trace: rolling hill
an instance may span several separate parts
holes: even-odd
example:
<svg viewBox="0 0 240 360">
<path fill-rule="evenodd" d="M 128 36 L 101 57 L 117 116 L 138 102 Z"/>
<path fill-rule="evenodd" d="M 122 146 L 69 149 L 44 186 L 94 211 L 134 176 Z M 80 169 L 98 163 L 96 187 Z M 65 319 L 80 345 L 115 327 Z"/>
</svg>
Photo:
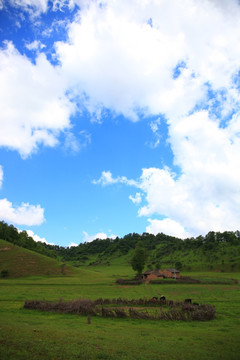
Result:
<svg viewBox="0 0 240 360">
<path fill-rule="evenodd" d="M 0 240 L 0 272 L 7 270 L 8 277 L 36 276 L 43 275 L 59 275 L 68 274 L 72 271 L 70 267 L 56 260 L 46 256 L 42 255 L 30 250 L 14 245 L 9 242 L 4 240 Z"/>
<path fill-rule="evenodd" d="M 75 247 L 67 248 L 56 245 L 51 245 L 35 241 L 24 231 L 20 232 L 13 226 L 0 221 L 0 238 L 5 239 L 0 242 L 0 272 L 4 269 L 11 270 L 11 276 L 15 276 L 55 274 L 59 274 L 67 272 L 67 268 L 62 263 L 67 263 L 76 267 L 107 266 L 130 266 L 132 255 L 137 244 L 140 240 L 146 251 L 146 269 L 173 267 L 179 270 L 190 271 L 216 271 L 229 272 L 240 271 L 240 231 L 233 232 L 227 231 L 221 233 L 212 231 L 205 235 L 194 238 L 181 239 L 161 233 L 156 235 L 145 233 L 141 234 L 133 233 L 126 235 L 122 238 L 110 239 L 97 239 L 88 243 L 81 243 Z"/>
</svg>

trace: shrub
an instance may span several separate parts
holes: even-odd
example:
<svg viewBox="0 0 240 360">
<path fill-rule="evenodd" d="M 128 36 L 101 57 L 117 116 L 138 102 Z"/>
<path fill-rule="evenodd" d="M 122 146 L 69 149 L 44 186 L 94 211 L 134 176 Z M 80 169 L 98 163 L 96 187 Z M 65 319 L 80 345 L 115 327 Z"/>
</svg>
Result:
<svg viewBox="0 0 240 360">
<path fill-rule="evenodd" d="M 1 277 L 4 278 L 9 276 L 9 271 L 7 269 L 3 269 L 1 272 Z"/>
<path fill-rule="evenodd" d="M 140 285 L 144 282 L 143 281 L 142 279 L 117 279 L 116 282 L 117 284 L 124 285 Z"/>
</svg>

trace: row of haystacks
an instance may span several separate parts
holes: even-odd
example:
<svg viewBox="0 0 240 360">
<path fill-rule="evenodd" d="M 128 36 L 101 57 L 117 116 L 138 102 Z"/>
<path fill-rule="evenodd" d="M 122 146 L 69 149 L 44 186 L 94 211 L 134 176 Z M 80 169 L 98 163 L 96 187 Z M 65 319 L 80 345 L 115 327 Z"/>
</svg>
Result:
<svg viewBox="0 0 240 360">
<path fill-rule="evenodd" d="M 97 312 L 95 310 L 95 305 L 93 301 L 89 299 L 78 299 L 78 300 L 63 302 L 61 299 L 57 302 L 42 301 L 36 300 L 26 300 L 24 304 L 24 308 L 27 309 L 33 310 L 50 311 L 54 311 L 58 312 L 75 314 L 82 315 L 97 315 Z"/>
<path fill-rule="evenodd" d="M 178 320 L 187 321 L 192 320 L 205 321 L 214 319 L 216 310 L 214 306 L 205 304 L 203 305 L 199 305 L 185 304 L 184 302 L 164 301 L 157 303 L 155 301 L 154 305 L 159 305 L 158 307 L 154 306 L 152 310 L 153 302 L 150 301 L 152 300 L 142 299 L 123 300 L 125 299 L 98 299 L 95 301 L 84 299 L 80 299 L 72 301 L 64 302 L 60 300 L 57 302 L 26 300 L 24 306 L 25 309 L 47 311 L 51 311 L 81 315 L 120 318 L 145 319 L 148 320 Z M 147 306 L 149 308 L 142 309 L 135 307 L 136 305 Z M 124 305 L 124 308 L 119 307 Z M 167 305 L 168 307 L 162 305 Z"/>
</svg>

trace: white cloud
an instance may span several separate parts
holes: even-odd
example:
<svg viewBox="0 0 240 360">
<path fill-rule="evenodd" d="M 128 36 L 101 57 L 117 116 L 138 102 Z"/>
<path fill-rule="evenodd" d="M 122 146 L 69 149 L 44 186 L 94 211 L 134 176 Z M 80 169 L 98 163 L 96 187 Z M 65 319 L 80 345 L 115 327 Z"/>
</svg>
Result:
<svg viewBox="0 0 240 360">
<path fill-rule="evenodd" d="M 150 232 L 165 231 L 169 234 L 181 237 L 202 235 L 211 230 L 216 231 L 235 230 L 239 229 L 240 207 L 240 179 L 239 175 L 240 163 L 239 155 L 240 151 L 240 114 L 235 114 L 225 127 L 219 127 L 219 123 L 210 117 L 208 111 L 199 111 L 191 115 L 180 118 L 172 123 L 169 132 L 169 141 L 172 147 L 175 165 L 180 168 L 180 174 L 176 175 L 167 168 L 151 168 L 143 169 L 139 180 L 129 180 L 124 177 L 124 184 L 130 183 L 142 191 L 142 198 L 147 204 L 140 207 L 138 212 L 139 216 L 159 216 L 168 218 L 163 220 L 149 220 L 150 224 L 146 230 Z M 101 177 L 105 185 L 119 182 L 122 177 L 118 177 L 114 180 L 108 173 L 109 177 Z M 131 201 L 138 200 L 137 196 L 130 196 Z"/>
<path fill-rule="evenodd" d="M 180 237 L 190 234 L 195 236 L 212 230 L 216 231 L 237 230 L 239 226 L 240 208 L 240 180 L 239 176 L 240 160 L 238 155 L 240 151 L 240 133 L 232 132 L 237 120 L 235 116 L 226 128 L 219 128 L 218 123 L 210 118 L 207 111 L 202 111 L 180 119 L 170 127 L 170 140 L 173 149 L 175 164 L 180 167 L 181 172 L 178 176 L 166 168 L 162 169 L 154 168 L 143 169 L 141 177 L 135 184 L 143 192 L 147 204 L 139 208 L 139 216 L 150 216 L 157 215 L 169 218 L 163 220 L 151 220 L 150 230 L 155 233 L 157 229 L 170 229 L 168 233 L 172 234 L 173 229 L 176 236 L 178 231 Z"/>
<path fill-rule="evenodd" d="M 157 120 L 152 120 L 150 123 L 150 127 L 154 137 L 154 141 L 148 142 L 145 144 L 147 145 L 151 148 L 153 149 L 157 148 L 160 143 L 161 133 L 159 129 L 161 123 L 161 119 L 159 118 L 155 119 Z"/>
<path fill-rule="evenodd" d="M 44 54 L 39 54 L 34 65 L 25 57 L 18 52 L 11 43 L 7 43 L 5 49 L 0 50 L 0 80 L 1 84 L 0 91 L 0 124 L 1 128 L 0 137 L 0 146 L 6 147 L 18 151 L 24 159 L 35 151 L 41 144 L 52 147 L 58 143 L 58 137 L 60 132 L 70 128 L 70 115 L 74 110 L 73 104 L 66 98 L 64 83 L 60 76 L 58 67 L 53 67 L 47 60 Z"/>
<path fill-rule="evenodd" d="M 0 189 L 2 187 L 3 175 L 3 169 L 1 165 L 0 166 Z"/>
<path fill-rule="evenodd" d="M 33 234 L 35 233 L 31 230 L 26 230 L 27 234 L 31 237 L 32 237 L 34 241 L 38 242 L 42 242 L 47 244 L 50 245 L 55 245 L 52 243 L 48 243 L 45 238 L 42 238 L 36 234 Z"/>
<path fill-rule="evenodd" d="M 112 234 L 108 236 L 106 233 L 102 232 L 100 232 L 94 235 L 90 235 L 85 231 L 83 231 L 84 237 L 83 241 L 86 242 L 90 242 L 96 239 L 101 239 L 103 240 L 108 238 L 113 239 L 114 239 L 118 236 Z"/>
<path fill-rule="evenodd" d="M 139 181 L 129 180 L 124 176 L 113 177 L 111 171 L 103 171 L 100 178 L 92 183 L 106 185 L 120 183 L 135 186 L 144 193 L 147 204 L 139 209 L 139 215 L 146 216 L 158 215 L 167 217 L 168 221 L 156 223 L 160 226 L 172 226 L 181 233 L 185 227 L 192 235 L 210 230 L 232 230 L 238 228 L 240 203 L 239 160 L 240 113 L 239 109 L 240 91 L 234 80 L 240 68 L 240 8 L 238 0 L 205 0 L 198 2 L 194 0 L 172 1 L 165 0 L 155 1 L 124 0 L 118 1 L 92 1 L 74 1 L 55 0 L 55 9 L 77 4 L 81 9 L 67 29 L 68 41 L 55 43 L 56 56 L 61 65 L 53 67 L 43 54 L 37 56 L 36 66 L 17 52 L 13 45 L 9 44 L 7 49 L 0 51 L 0 80 L 2 85 L 0 91 L 0 146 L 5 146 L 19 151 L 22 157 L 27 157 L 41 145 L 56 146 L 60 132 L 67 132 L 70 128 L 70 116 L 74 110 L 65 93 L 69 92 L 79 108 L 86 107 L 99 123 L 106 107 L 114 114 L 121 114 L 136 122 L 140 113 L 147 116 L 164 114 L 169 127 L 169 143 L 172 148 L 175 164 L 181 170 L 178 178 L 168 169 L 151 168 L 143 170 Z M 47 11 L 47 0 L 12 0 L 12 3 L 36 15 Z M 152 132 L 157 135 L 157 124 L 152 124 Z M 160 141 L 158 137 L 152 146 L 156 147 Z M 72 147 L 76 145 L 73 138 Z"/>
<path fill-rule="evenodd" d="M 141 203 L 142 199 L 142 197 L 141 193 L 137 192 L 135 195 L 135 197 L 131 195 L 130 194 L 129 198 L 133 203 L 137 204 Z"/>
<path fill-rule="evenodd" d="M 122 183 L 127 185 L 132 186 L 136 185 L 136 182 L 133 180 L 129 180 L 124 176 L 113 178 L 112 173 L 109 171 L 103 171 L 100 178 L 97 180 L 93 180 L 92 183 L 95 184 L 100 184 L 104 186 L 118 183 Z"/>
<path fill-rule="evenodd" d="M 29 14 L 33 20 L 51 9 L 54 11 L 64 11 L 64 8 L 69 8 L 70 10 L 74 9 L 75 6 L 87 6 L 88 2 L 92 0 L 53 0 L 51 1 L 52 5 L 52 8 L 49 5 L 49 0 L 4 0 L 0 0 L 0 9 L 4 7 L 4 2 L 6 3 L 8 1 L 12 6 L 21 10 Z"/>
<path fill-rule="evenodd" d="M 162 233 L 181 238 L 183 239 L 188 237 L 191 235 L 187 232 L 186 232 L 183 226 L 177 222 L 168 218 L 162 220 L 152 219 L 147 219 L 150 223 L 150 225 L 146 227 L 146 232 L 151 233 L 155 235 L 159 233 Z"/>
<path fill-rule="evenodd" d="M 73 8 L 76 4 L 80 9 L 73 21 L 66 29 L 69 40 L 55 43 L 56 56 L 60 62 L 59 66 L 53 67 L 42 53 L 38 58 L 35 66 L 29 60 L 21 55 L 9 43 L 8 50 L 2 50 L 0 56 L 1 71 L 0 76 L 3 92 L 0 97 L 1 107 L 0 118 L 6 125 L 1 127 L 0 146 L 6 146 L 19 151 L 23 157 L 29 156 L 41 144 L 54 147 L 57 143 L 59 132 L 68 129 L 70 125 L 70 118 L 73 108 L 65 93 L 71 94 L 73 100 L 78 102 L 79 108 L 84 107 L 100 122 L 105 108 L 110 109 L 113 114 L 122 114 L 134 121 L 138 120 L 139 112 L 144 115 L 164 114 L 168 120 L 169 126 L 180 117 L 186 116 L 196 105 L 208 99 L 209 86 L 216 91 L 224 90 L 232 96 L 226 96 L 224 108 L 237 107 L 239 91 L 233 90 L 233 76 L 239 68 L 240 49 L 238 45 L 240 41 L 240 7 L 237 0 L 223 1 L 219 2 L 207 0 L 199 2 L 188 0 L 170 2 L 166 0 L 156 1 L 152 0 L 146 1 L 132 0 L 110 1 L 54 0 L 53 9 Z M 50 10 L 47 0 L 11 0 L 12 5 L 34 12 L 36 15 Z M 160 140 L 158 136 L 150 145 L 155 149 L 158 145 Z M 31 45 L 36 48 L 38 40 Z M 178 76 L 173 76 L 178 67 Z M 152 130 L 157 134 L 155 125 Z"/>
<path fill-rule="evenodd" d="M 16 224 L 21 225 L 29 225 L 29 226 L 42 224 L 45 221 L 44 216 L 44 209 L 39 205 L 32 205 L 23 202 L 20 206 L 15 206 L 5 198 L 0 200 L 0 219 L 1 219 L 7 222 Z M 0 187 L 1 189 L 3 178 L 3 170 L 0 164 Z"/>
<path fill-rule="evenodd" d="M 77 244 L 73 242 L 72 241 L 68 247 L 70 248 L 71 247 L 76 247 L 80 244 Z"/>
<path fill-rule="evenodd" d="M 46 13 L 48 8 L 48 0 L 9 0 L 10 4 L 14 7 L 19 8 L 26 12 L 30 14 L 33 18 L 40 15 L 42 13 Z"/>
<path fill-rule="evenodd" d="M 62 65 L 62 69 L 73 92 L 78 94 L 90 112 L 99 114 L 104 107 L 110 109 L 117 114 L 122 114 L 134 120 L 138 120 L 138 112 L 140 108 L 144 114 L 155 114 L 164 113 L 169 118 L 187 114 L 198 102 L 205 99 L 207 88 L 204 83 L 210 83 L 214 89 L 231 88 L 232 74 L 239 69 L 240 50 L 238 46 L 240 39 L 240 8 L 237 1 L 223 2 L 204 1 L 198 3 L 193 0 L 177 1 L 171 2 L 164 0 L 158 2 L 154 1 L 140 2 L 136 1 L 123 1 L 105 1 L 102 7 L 98 1 L 91 2 L 79 12 L 79 17 L 70 25 L 68 43 L 60 42 L 56 44 L 57 54 Z M 174 69 L 183 61 L 185 65 L 180 70 L 178 76 L 173 77 Z M 87 94 L 85 100 L 80 95 Z M 148 25 L 151 18 L 152 26 Z"/>
<path fill-rule="evenodd" d="M 37 51 L 35 50 L 40 50 L 46 47 L 46 46 L 39 41 L 38 40 L 34 40 L 34 41 L 30 43 L 26 43 L 26 45 L 25 45 L 28 50 L 33 51 L 31 50 Z"/>
<path fill-rule="evenodd" d="M 93 113 L 107 107 L 117 114 L 122 114 L 137 121 L 139 109 L 146 115 L 164 114 L 169 126 L 169 140 L 174 156 L 174 163 L 179 169 L 180 175 L 176 176 L 168 169 L 149 168 L 143 170 L 140 180 L 130 180 L 123 176 L 113 177 L 110 171 L 102 172 L 100 179 L 93 182 L 105 185 L 120 183 L 136 186 L 144 193 L 147 204 L 139 209 L 139 216 L 164 215 L 168 220 L 158 220 L 157 225 L 177 229 L 181 237 L 184 232 L 196 235 L 211 230 L 234 230 L 238 228 L 238 220 L 240 215 L 239 146 L 240 119 L 239 106 L 240 94 L 234 78 L 239 70 L 240 49 L 238 45 L 240 41 L 240 7 L 238 1 L 206 1 L 198 2 L 190 0 L 170 2 L 164 0 L 157 2 L 153 1 L 143 2 L 131 1 L 105 2 L 106 6 L 101 9 L 95 1 L 81 13 L 81 17 L 72 24 L 69 31 L 69 43 L 57 43 L 57 53 L 62 64 L 63 73 L 67 75 L 72 88 L 87 94 L 86 107 Z M 158 134 L 158 123 L 151 123 L 151 128 L 154 134 Z M 225 117 L 235 111 L 235 115 L 226 122 Z M 159 143 L 158 137 L 152 146 L 156 147 Z M 132 202 L 138 198 L 130 196 Z"/>
<path fill-rule="evenodd" d="M 39 225 L 43 223 L 44 221 L 44 209 L 39 205 L 31 205 L 28 203 L 23 203 L 19 206 L 14 206 L 11 202 L 6 199 L 0 199 L 0 218 L 5 221 L 11 223 L 12 223 L 20 225 L 29 225 L 27 226 Z"/>
</svg>

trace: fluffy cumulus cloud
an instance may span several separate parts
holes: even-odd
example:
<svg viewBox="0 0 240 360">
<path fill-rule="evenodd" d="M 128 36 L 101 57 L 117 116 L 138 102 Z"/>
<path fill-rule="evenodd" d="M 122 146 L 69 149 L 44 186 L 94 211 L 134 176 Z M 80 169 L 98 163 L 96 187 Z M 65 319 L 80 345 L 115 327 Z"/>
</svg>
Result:
<svg viewBox="0 0 240 360">
<path fill-rule="evenodd" d="M 73 243 L 75 242 L 71 242 L 68 247 L 76 247 L 80 244 Z"/>
<path fill-rule="evenodd" d="M 102 232 L 97 233 L 94 235 L 90 235 L 85 231 L 83 231 L 84 239 L 83 237 L 83 242 L 90 242 L 96 239 L 100 239 L 103 240 L 108 238 L 113 239 L 114 239 L 118 236 L 112 234 L 108 236 L 106 233 Z"/>
<path fill-rule="evenodd" d="M 109 171 L 103 171 L 100 178 L 97 180 L 93 180 L 92 183 L 95 184 L 100 184 L 103 186 L 110 185 L 114 184 L 121 183 L 132 186 L 132 185 L 136 185 L 136 183 L 134 180 L 130 180 L 128 179 L 124 176 L 120 176 L 116 178 L 113 177 L 111 172 Z"/>
<path fill-rule="evenodd" d="M 184 117 L 173 123 L 170 128 L 170 141 L 174 155 L 175 165 L 181 170 L 178 175 L 167 168 L 153 168 L 143 169 L 141 177 L 137 180 L 129 180 L 125 177 L 120 177 L 113 178 L 111 172 L 103 172 L 101 177 L 96 183 L 107 185 L 118 183 L 130 184 L 140 189 L 141 193 L 137 192 L 135 196 L 130 195 L 130 200 L 139 205 L 144 197 L 145 204 L 138 209 L 139 216 L 153 217 L 162 216 L 167 218 L 163 220 L 152 219 L 146 231 L 154 233 L 165 231 L 170 234 L 183 237 L 202 234 L 212 230 L 218 231 L 231 230 L 237 230 L 239 226 L 240 208 L 240 183 L 239 176 L 240 160 L 238 155 L 240 151 L 240 139 L 238 133 L 239 120 L 237 115 L 233 116 L 226 127 L 220 127 L 217 121 L 210 118 L 208 111 L 198 111 L 191 115 Z"/>
<path fill-rule="evenodd" d="M 53 66 L 44 55 L 44 47 L 40 48 L 42 53 L 37 56 L 36 64 L 32 64 L 27 58 L 19 54 L 12 44 L 8 44 L 7 49 L 0 51 L 0 78 L 3 90 L 0 95 L 1 107 L 0 117 L 1 129 L 0 146 L 6 146 L 19 151 L 24 158 L 37 149 L 38 145 L 56 146 L 59 133 L 70 126 L 70 116 L 73 111 L 73 106 L 66 95 L 70 96 L 79 107 L 84 107 L 99 121 L 102 111 L 106 108 L 111 110 L 113 114 L 122 114 L 134 121 L 139 120 L 139 114 L 144 115 L 164 114 L 170 124 L 183 116 L 207 99 L 210 88 L 217 93 L 225 89 L 227 93 L 222 111 L 227 112 L 233 104 L 237 104 L 239 95 L 234 88 L 234 75 L 239 69 L 240 47 L 240 9 L 237 0 L 210 1 L 206 0 L 200 2 L 189 0 L 170 2 L 166 0 L 130 1 L 106 1 L 55 0 L 50 7 L 47 0 L 9 0 L 12 5 L 38 16 L 42 13 L 67 8 L 72 9 L 77 5 L 78 10 L 71 24 L 66 28 L 67 40 L 54 43 L 55 55 L 59 62 L 59 66 Z M 36 39 L 29 47 L 40 46 L 41 42 Z M 159 143 L 159 137 L 151 146 L 156 148 Z"/>
<path fill-rule="evenodd" d="M 133 12 L 135 1 L 128 5 L 123 2 L 107 6 L 101 21 L 97 14 L 102 11 L 91 12 L 92 18 L 87 23 L 90 29 L 101 29 L 102 46 L 108 46 L 114 37 L 116 43 L 110 52 L 106 51 L 110 58 L 117 53 L 117 59 L 111 67 L 111 75 L 119 86 L 108 98 L 109 105 L 102 96 L 100 103 L 136 120 L 140 108 L 144 114 L 164 114 L 169 128 L 169 141 L 174 157 L 174 164 L 177 169 L 177 174 L 166 168 L 155 168 L 143 169 L 141 177 L 135 182 L 135 186 L 143 192 L 145 204 L 139 208 L 139 216 L 152 217 L 146 231 L 154 232 L 163 231 L 182 237 L 204 233 L 210 230 L 237 230 L 240 211 L 239 151 L 240 142 L 239 133 L 240 121 L 239 102 L 240 98 L 238 78 L 240 69 L 238 44 L 240 39 L 239 25 L 240 19 L 240 8 L 237 1 L 186 1 L 171 3 L 165 0 L 157 2 L 140 2 Z M 121 182 L 122 177 L 113 178 L 103 173 L 99 181 L 105 185 Z M 90 13 L 89 7 L 86 17 L 74 30 L 82 29 Z M 126 26 L 121 33 L 117 31 L 117 24 L 123 21 Z M 118 91 L 119 103 L 115 107 L 114 98 Z M 139 197 L 130 195 L 130 199 L 137 204 Z M 159 129 L 152 123 L 151 128 L 154 134 Z M 127 98 L 122 107 L 122 91 Z M 125 31 L 131 34 L 123 39 Z M 121 76 L 123 69 L 128 78 Z M 124 81 L 129 81 L 128 86 L 124 88 Z M 95 51 L 96 47 L 92 46 L 88 51 Z M 119 54 L 120 49 L 119 44 L 125 49 Z M 114 21 L 118 8 L 118 20 Z M 123 11 L 128 6 L 128 14 Z M 109 37 L 104 37 L 109 31 Z M 95 15 L 99 21 L 95 22 Z M 74 45 L 74 31 L 72 41 Z M 132 181 L 125 179 L 125 183 Z"/>
<path fill-rule="evenodd" d="M 0 122 L 1 126 L 0 145 L 18 150 L 23 158 L 28 156 L 41 145 L 56 146 L 60 132 L 70 129 L 70 116 L 74 110 L 74 101 L 78 109 L 85 108 L 100 122 L 102 113 L 106 108 L 116 115 L 121 114 L 133 121 L 139 120 L 139 116 L 164 115 L 169 129 L 169 141 L 174 157 L 174 165 L 179 169 L 176 175 L 168 168 L 155 168 L 143 169 L 140 179 L 131 181 L 124 176 L 114 178 L 110 171 L 103 171 L 101 177 L 93 183 L 105 185 L 121 183 L 137 187 L 140 195 L 131 195 L 130 199 L 139 205 L 139 216 L 152 217 L 148 229 L 155 233 L 157 229 L 168 229 L 173 234 L 197 234 L 212 230 L 234 230 L 239 227 L 240 205 L 239 157 L 240 137 L 239 82 L 240 60 L 240 6 L 238 0 L 192 0 L 172 1 L 164 0 L 100 1 L 54 0 L 52 10 L 79 7 L 71 24 L 66 28 L 68 40 L 56 42 L 54 46 L 58 66 L 53 66 L 47 59 L 42 48 L 34 65 L 10 44 L 0 51 L 0 80 L 2 85 L 0 92 Z M 49 10 L 47 0 L 11 0 L 12 5 L 20 7 L 36 16 Z M 157 137 L 151 147 L 157 147 L 160 137 L 158 123 L 151 123 L 151 129 Z M 76 139 L 68 135 L 67 141 L 72 141 L 72 148 L 77 146 Z M 22 208 L 26 210 L 30 208 L 25 204 Z"/>
<path fill-rule="evenodd" d="M 0 199 L 0 218 L 9 223 L 13 223 L 19 225 L 26 225 L 30 226 L 35 225 L 39 225 L 43 223 L 44 221 L 44 209 L 39 205 L 31 205 L 28 203 L 23 203 L 19 206 L 15 206 L 9 201 L 5 198 L 6 199 Z"/>
<path fill-rule="evenodd" d="M 13 223 L 19 225 L 29 225 L 29 226 L 42 224 L 44 221 L 44 209 L 39 205 L 31 205 L 28 203 L 23 203 L 19 206 L 15 206 L 5 198 L 0 200 L 0 219 L 5 221 L 9 223 Z M 3 169 L 0 164 L 0 187 L 1 189 L 3 178 Z"/>
<path fill-rule="evenodd" d="M 52 147 L 57 144 L 59 133 L 70 127 L 70 114 L 74 111 L 73 106 L 69 100 L 65 97 L 65 87 L 60 75 L 58 67 L 53 67 L 47 60 L 45 54 L 39 54 L 36 59 L 36 64 L 31 63 L 29 59 L 19 53 L 12 43 L 6 43 L 5 48 L 0 50 L 0 100 L 1 104 L 0 113 L 0 124 L 1 128 L 0 137 L 0 146 L 7 147 L 18 151 L 24 159 L 37 149 L 40 144 Z"/>
<path fill-rule="evenodd" d="M 56 51 L 69 85 L 76 94 L 85 94 L 86 98 L 82 99 L 89 111 L 97 113 L 105 107 L 118 114 L 120 113 L 134 120 L 138 120 L 138 113 L 151 114 L 163 113 L 169 118 L 187 114 L 197 103 L 205 99 L 207 89 L 206 84 L 211 83 L 212 88 L 217 89 L 224 87 L 230 88 L 232 76 L 239 68 L 239 60 L 240 50 L 238 46 L 240 38 L 239 26 L 240 22 L 240 9 L 237 1 L 207 1 L 197 2 L 193 0 L 177 1 L 173 3 L 165 0 L 157 1 L 124 1 L 101 1 L 93 1 L 83 8 L 69 29 L 68 42 L 60 42 L 56 44 Z"/>
<path fill-rule="evenodd" d="M 151 233 L 155 235 L 159 233 L 162 233 L 167 234 L 173 236 L 179 237 L 183 239 L 189 237 L 190 233 L 186 232 L 183 226 L 177 222 L 173 220 L 166 218 L 168 219 L 158 220 L 154 219 L 149 219 L 150 225 L 146 227 L 146 232 Z"/>
<path fill-rule="evenodd" d="M 168 229 L 168 233 L 181 236 L 203 234 L 210 230 L 220 231 L 229 230 L 237 230 L 239 226 L 240 206 L 240 183 L 239 176 L 240 160 L 238 155 L 240 150 L 240 137 L 231 131 L 236 122 L 235 116 L 225 128 L 220 128 L 216 121 L 211 120 L 207 111 L 201 111 L 183 118 L 170 127 L 170 139 L 174 155 L 175 163 L 181 170 L 180 174 L 176 175 L 167 168 L 153 168 L 143 169 L 141 177 L 134 183 L 143 193 L 146 204 L 139 208 L 139 216 L 163 216 L 168 218 L 161 220 L 149 220 L 151 224 L 147 227 L 147 231 L 155 233 Z M 131 201 L 138 199 L 130 196 Z"/>
<path fill-rule="evenodd" d="M 48 243 L 45 238 L 42 238 L 36 234 L 33 234 L 35 233 L 31 230 L 26 230 L 27 234 L 31 237 L 32 237 L 34 241 L 38 242 L 42 242 L 50 245 L 55 245 L 52 243 Z"/>
</svg>

